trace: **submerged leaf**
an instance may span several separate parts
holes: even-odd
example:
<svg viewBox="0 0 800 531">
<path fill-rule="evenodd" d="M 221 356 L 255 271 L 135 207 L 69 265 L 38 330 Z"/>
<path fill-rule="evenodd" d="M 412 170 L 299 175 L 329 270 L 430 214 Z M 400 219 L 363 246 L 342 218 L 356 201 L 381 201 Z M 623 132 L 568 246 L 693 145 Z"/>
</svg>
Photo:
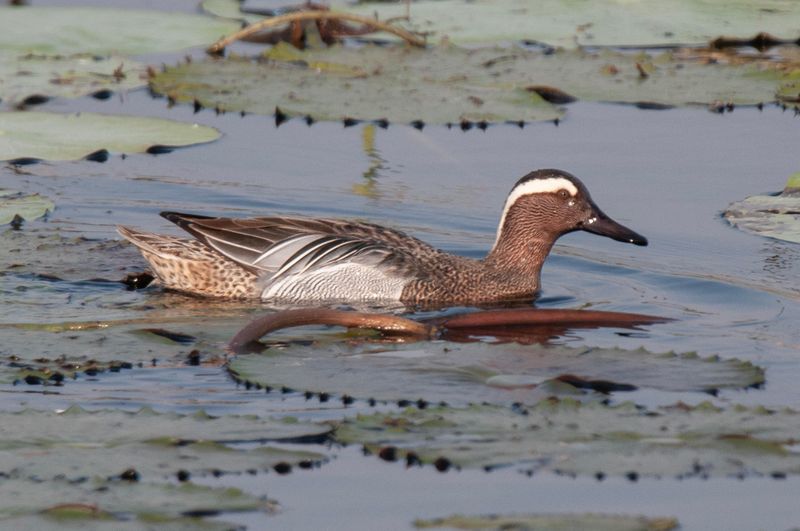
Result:
<svg viewBox="0 0 800 531">
<path fill-rule="evenodd" d="M 615 515 L 594 513 L 578 514 L 529 514 L 474 516 L 453 515 L 448 517 L 414 521 L 415 527 L 423 529 L 443 528 L 469 530 L 510 530 L 555 531 L 590 529 L 594 531 L 668 531 L 678 527 L 678 521 L 673 518 L 650 518 L 642 516 Z"/>
<path fill-rule="evenodd" d="M 490 43 L 527 40 L 573 49 L 582 46 L 636 46 L 703 44 L 723 34 L 730 37 L 748 38 L 760 32 L 767 32 L 786 39 L 796 39 L 799 35 L 796 20 L 796 3 L 792 0 L 737 1 L 683 0 L 664 2 L 657 0 L 639 0 L 635 2 L 610 2 L 555 0 L 423 0 L 410 5 L 411 28 L 428 33 L 434 42 L 444 38 L 455 43 Z M 346 8 L 349 12 L 387 19 L 406 16 L 406 4 L 392 2 L 362 2 L 353 7 L 344 1 L 336 1 L 333 6 Z"/>
<path fill-rule="evenodd" d="M 160 413 L 147 409 L 134 412 L 103 410 L 92 412 L 74 406 L 62 413 L 27 410 L 16 413 L 0 413 L 0 466 L 7 477 L 47 479 L 61 477 L 72 479 L 83 477 L 106 478 L 117 476 L 127 469 L 134 469 L 138 477 L 149 481 L 171 476 L 183 471 L 191 475 L 238 472 L 249 470 L 264 471 L 279 463 L 319 462 L 325 459 L 322 454 L 286 450 L 268 446 L 229 447 L 225 442 L 258 442 L 315 437 L 322 439 L 331 428 L 322 425 L 235 415 L 212 417 L 201 412 L 191 415 Z M 34 461 L 29 458 L 33 451 L 37 456 Z"/>
<path fill-rule="evenodd" d="M 737 477 L 800 474 L 800 454 L 791 450 L 800 429 L 800 413 L 790 410 L 773 411 L 737 406 L 722 410 L 705 403 L 694 407 L 683 404 L 644 411 L 630 403 L 609 406 L 566 399 L 543 401 L 527 409 L 509 409 L 485 405 L 459 409 L 441 407 L 409 410 L 395 414 L 378 413 L 346 420 L 337 428 L 336 439 L 347 444 L 361 444 L 373 452 L 392 447 L 397 459 L 413 454 L 420 463 L 446 462 L 458 467 L 487 469 L 510 466 L 532 472 L 549 471 L 563 474 L 674 477 Z"/>
<path fill-rule="evenodd" d="M 76 160 L 101 152 L 142 153 L 157 147 L 162 148 L 186 146 L 216 140 L 220 135 L 215 128 L 157 118 L 95 114 L 91 113 L 65 114 L 42 112 L 0 112 L 0 160 L 32 159 L 37 160 Z"/>
<path fill-rule="evenodd" d="M 75 6 L 59 7 L 26 6 L 21 7 L 0 6 L 0 48 L 6 53 L 21 53 L 68 54 L 79 53 L 108 54 L 113 52 L 123 54 L 163 53 L 169 51 L 204 45 L 238 29 L 238 24 L 232 21 L 194 14 L 164 11 Z"/>
<path fill-rule="evenodd" d="M 763 383 L 763 370 L 747 362 L 714 358 L 701 358 L 694 354 L 653 354 L 641 349 L 636 351 L 558 346 L 473 343 L 421 342 L 408 345 L 332 344 L 322 348 L 316 345 L 274 349 L 263 355 L 239 356 L 230 362 L 229 370 L 242 380 L 266 385 L 384 400 L 425 400 L 431 402 L 443 401 L 450 404 L 532 402 L 553 393 L 551 379 L 567 374 L 587 380 L 608 380 L 613 383 L 671 391 L 697 391 L 747 387 Z M 566 378 L 560 388 L 576 390 Z"/>
<path fill-rule="evenodd" d="M 55 207 L 52 201 L 38 194 L 25 194 L 8 190 L 4 190 L 0 189 L 0 225 L 5 225 L 11 222 L 18 217 L 26 221 L 31 221 L 41 217 L 53 211 Z"/>
<path fill-rule="evenodd" d="M 129 90 L 146 84 L 143 78 L 145 66 L 122 56 L 102 58 L 90 55 L 58 56 L 26 55 L 19 57 L 0 54 L 0 98 L 4 103 L 13 105 L 24 104 L 27 99 L 33 97 L 48 98 L 55 97 L 74 98 L 92 94 L 107 98 L 111 91 Z"/>
</svg>

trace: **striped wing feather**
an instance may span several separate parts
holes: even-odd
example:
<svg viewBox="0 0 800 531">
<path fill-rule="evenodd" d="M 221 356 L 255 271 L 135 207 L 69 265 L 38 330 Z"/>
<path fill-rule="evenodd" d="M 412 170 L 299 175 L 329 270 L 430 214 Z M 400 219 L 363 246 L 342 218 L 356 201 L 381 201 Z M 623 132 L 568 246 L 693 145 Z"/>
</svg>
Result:
<svg viewBox="0 0 800 531">
<path fill-rule="evenodd" d="M 172 221 L 204 243 L 254 273 L 271 275 L 271 280 L 345 262 L 355 262 L 392 270 L 400 274 L 414 274 L 416 269 L 415 258 L 436 255 L 438 251 L 421 241 L 396 230 L 365 223 L 336 220 L 278 217 L 266 217 L 243 219 L 213 218 L 166 212 L 161 215 Z"/>
</svg>

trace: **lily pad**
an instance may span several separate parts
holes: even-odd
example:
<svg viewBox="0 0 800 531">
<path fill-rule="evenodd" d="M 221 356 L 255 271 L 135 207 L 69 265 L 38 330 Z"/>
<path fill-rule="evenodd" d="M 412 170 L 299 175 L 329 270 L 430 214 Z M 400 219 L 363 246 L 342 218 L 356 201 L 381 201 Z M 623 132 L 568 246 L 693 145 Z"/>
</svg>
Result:
<svg viewBox="0 0 800 531">
<path fill-rule="evenodd" d="M 412 3 L 410 7 L 411 28 L 428 33 L 433 42 L 446 37 L 450 42 L 465 44 L 531 40 L 565 48 L 584 46 L 660 46 L 684 44 L 704 44 L 721 35 L 732 37 L 748 38 L 760 32 L 767 32 L 786 39 L 800 38 L 796 21 L 796 4 L 791 0 L 768 0 L 761 2 L 741 0 L 726 2 L 707 0 L 682 0 L 670 2 L 655 0 L 639 0 L 635 2 L 605 2 L 557 0 L 426 0 Z M 376 14 L 381 20 L 406 16 L 406 5 L 392 2 L 364 2 L 352 7 L 341 1 L 333 5 L 354 13 L 369 16 Z"/>
<path fill-rule="evenodd" d="M 53 161 L 76 160 L 102 152 L 142 153 L 150 150 L 185 146 L 214 141 L 221 135 L 215 128 L 157 118 L 95 114 L 96 113 L 64 114 L 44 112 L 0 112 L 0 160 L 49 160 Z"/>
<path fill-rule="evenodd" d="M 157 528 L 172 531 L 199 529 L 205 531 L 220 531 L 236 527 L 223 521 L 207 521 L 201 516 L 227 512 L 266 510 L 270 502 L 255 497 L 233 488 L 214 488 L 190 484 L 176 485 L 101 480 L 97 481 L 71 482 L 63 478 L 44 482 L 40 481 L 6 478 L 0 481 L 4 494 L 0 503 L 0 526 L 10 529 L 58 530 L 63 529 L 116 530 L 141 530 Z"/>
<path fill-rule="evenodd" d="M 755 195 L 729 205 L 723 214 L 724 218 L 733 226 L 750 233 L 800 244 L 800 193 L 798 189 L 800 185 L 800 175 L 794 174 L 789 180 L 783 193 L 772 195 Z"/>
<path fill-rule="evenodd" d="M 590 529 L 594 531 L 669 531 L 678 527 L 678 521 L 673 518 L 650 518 L 642 516 L 614 515 L 594 513 L 587 514 L 532 514 L 475 516 L 454 515 L 442 518 L 416 520 L 413 525 L 420 529 L 432 529 L 441 528 L 471 530 L 509 530 L 513 529 L 543 531 L 560 531 L 572 529 Z"/>
<path fill-rule="evenodd" d="M 229 369 L 238 379 L 271 387 L 285 386 L 295 389 L 388 400 L 423 400 L 450 404 L 536 402 L 542 397 L 537 387 L 544 384 L 546 396 L 553 392 L 551 379 L 568 374 L 591 380 L 603 380 L 668 391 L 706 391 L 724 388 L 744 388 L 764 382 L 763 370 L 745 361 L 701 358 L 695 354 L 653 354 L 642 349 L 634 351 L 556 346 L 504 344 L 428 342 L 406 345 L 342 344 L 299 346 L 270 350 L 267 354 L 239 356 L 230 362 Z"/>
<path fill-rule="evenodd" d="M 625 476 L 633 480 L 639 477 L 719 477 L 784 476 L 800 473 L 800 454 L 795 449 L 800 423 L 800 413 L 790 410 L 775 411 L 737 406 L 723 410 L 706 403 L 693 407 L 682 404 L 645 411 L 631 403 L 609 406 L 566 399 L 543 401 L 528 409 L 508 409 L 485 405 L 459 409 L 443 408 L 411 409 L 395 414 L 378 413 L 346 420 L 337 428 L 336 439 L 344 443 L 360 444 L 384 457 L 436 465 L 440 470 L 448 467 L 485 468 L 512 467 L 529 472 L 547 471 L 572 475 Z"/>
<path fill-rule="evenodd" d="M 276 465 L 321 462 L 326 458 L 320 453 L 292 451 L 268 446 L 231 447 L 229 443 L 280 441 L 323 438 L 331 430 L 329 426 L 299 422 L 291 417 L 275 420 L 250 416 L 228 415 L 214 418 L 202 412 L 191 415 L 160 413 L 147 409 L 134 412 L 103 410 L 92 412 L 74 406 L 61 413 L 46 411 L 25 410 L 17 413 L 0 413 L 1 424 L 0 461 L 4 477 L 50 479 L 64 477 L 68 479 L 89 478 L 105 479 L 118 476 L 128 469 L 135 469 L 138 478 L 149 481 L 174 476 L 181 471 L 192 476 L 198 475 L 267 470 Z M 34 451 L 36 459 L 29 458 Z"/>
<path fill-rule="evenodd" d="M 487 122 L 553 120 L 564 111 L 547 101 L 566 102 L 573 98 L 597 101 L 644 103 L 660 107 L 713 103 L 754 104 L 775 100 L 779 82 L 790 74 L 769 68 L 766 63 L 742 65 L 709 64 L 681 59 L 674 54 L 640 55 L 603 50 L 592 52 L 578 51 L 549 53 L 502 48 L 463 49 L 451 46 L 425 50 L 375 46 L 353 47 L 337 46 L 300 52 L 286 45 L 278 45 L 268 52 L 265 59 L 258 62 L 236 57 L 181 64 L 156 75 L 150 82 L 151 89 L 174 100 L 222 110 L 272 114 L 278 109 L 283 116 L 310 116 L 318 120 L 358 119 L 410 123 L 418 120 L 429 123 Z"/>
<path fill-rule="evenodd" d="M 450 64 L 446 52 L 372 47 L 355 50 L 339 47 L 313 52 L 300 52 L 281 44 L 270 52 L 269 59 L 259 62 L 233 57 L 223 60 L 197 61 L 168 68 L 151 79 L 150 88 L 156 92 L 183 103 L 197 102 L 202 106 L 228 111 L 241 111 L 262 114 L 274 114 L 277 108 L 286 116 L 310 116 L 317 120 L 361 119 L 408 123 L 418 120 L 428 123 L 522 121 L 554 120 L 563 113 L 536 94 L 510 84 L 472 83 L 455 56 Z"/>
<path fill-rule="evenodd" d="M 54 210 L 55 206 L 52 201 L 38 194 L 25 194 L 9 190 L 4 190 L 0 189 L 0 225 L 5 225 L 11 222 L 18 217 L 27 221 L 31 221 L 46 215 Z"/>
<path fill-rule="evenodd" d="M 129 90 L 145 85 L 145 66 L 122 56 L 114 56 L 102 58 L 91 55 L 60 56 L 26 55 L 18 57 L 0 54 L 0 100 L 7 104 L 18 105 L 32 98 L 50 98 L 54 97 L 75 98 L 91 94 L 106 97 L 113 91 Z"/>
<path fill-rule="evenodd" d="M 174 12 L 95 7 L 20 7 L 0 6 L 0 48 L 6 53 L 72 54 L 77 53 L 90 53 L 104 55 L 111 53 L 130 54 L 160 53 L 208 44 L 223 36 L 239 29 L 239 25 L 232 21 L 199 15 Z"/>
<path fill-rule="evenodd" d="M 120 281 L 132 271 L 140 272 L 145 263 L 138 250 L 127 242 L 61 235 L 53 229 L 33 228 L 25 231 L 0 230 L 0 298 L 6 303 L 0 306 L 0 382 L 9 383 L 16 381 L 37 385 L 66 384 L 74 376 L 81 378 L 138 367 L 181 367 L 187 364 L 189 351 L 200 350 L 202 363 L 224 363 L 222 347 L 259 307 L 240 302 L 212 301 L 171 293 L 131 291 Z"/>
</svg>

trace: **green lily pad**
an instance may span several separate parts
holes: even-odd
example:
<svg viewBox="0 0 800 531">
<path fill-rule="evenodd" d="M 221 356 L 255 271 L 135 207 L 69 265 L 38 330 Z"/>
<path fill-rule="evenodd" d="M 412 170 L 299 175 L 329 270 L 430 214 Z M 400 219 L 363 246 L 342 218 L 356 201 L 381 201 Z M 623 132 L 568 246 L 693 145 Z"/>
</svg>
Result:
<svg viewBox="0 0 800 531">
<path fill-rule="evenodd" d="M 732 225 L 747 232 L 776 239 L 800 243 L 800 194 L 793 193 L 774 195 L 755 195 L 729 205 L 723 214 L 724 218 Z"/>
<path fill-rule="evenodd" d="M 386 459 L 393 458 L 436 465 L 441 469 L 452 465 L 465 468 L 483 468 L 512 467 L 530 472 L 547 471 L 572 475 L 625 475 L 632 480 L 638 477 L 718 477 L 783 476 L 800 473 L 800 454 L 796 450 L 797 434 L 800 430 L 800 413 L 789 409 L 777 411 L 736 406 L 723 410 L 706 403 L 693 407 L 683 404 L 644 411 L 630 402 L 614 406 L 565 399 L 543 401 L 528 409 L 509 409 L 485 405 L 459 409 L 443 408 L 411 409 L 395 414 L 378 413 L 345 420 L 337 429 L 335 439 L 348 444 L 360 444 Z"/>
<path fill-rule="evenodd" d="M 363 119 L 407 123 L 417 120 L 432 123 L 471 121 L 480 122 L 554 120 L 563 113 L 536 94 L 510 84 L 472 83 L 456 55 L 451 57 L 448 52 L 371 47 L 355 50 L 339 47 L 313 52 L 298 52 L 286 44 L 272 49 L 268 60 L 259 62 L 233 57 L 223 60 L 209 60 L 178 65 L 156 75 L 150 82 L 151 90 L 185 103 L 197 102 L 205 107 L 272 115 L 278 107 L 286 116 L 310 116 L 317 120 Z"/>
<path fill-rule="evenodd" d="M 310 116 L 318 120 L 364 119 L 408 123 L 418 120 L 429 123 L 487 122 L 553 120 L 564 112 L 543 99 L 559 102 L 554 93 L 580 99 L 671 106 L 714 103 L 753 104 L 775 100 L 778 83 L 788 75 L 761 63 L 746 65 L 707 64 L 684 60 L 669 52 L 653 56 L 628 54 L 605 50 L 595 52 L 573 51 L 550 53 L 502 48 L 463 49 L 451 46 L 423 50 L 394 47 L 366 46 L 358 48 L 338 46 L 299 52 L 287 45 L 278 45 L 268 52 L 264 60 L 257 62 L 237 57 L 181 64 L 156 75 L 151 81 L 151 89 L 174 100 L 222 110 L 272 114 L 278 109 L 286 116 Z"/>
<path fill-rule="evenodd" d="M 0 112 L 0 160 L 11 160 L 26 159 L 60 161 L 65 160 L 77 160 L 99 152 L 143 153 L 156 148 L 187 146 L 216 140 L 221 135 L 215 128 L 157 118 L 95 114 L 94 113 L 64 114 L 44 112 Z"/>
<path fill-rule="evenodd" d="M 265 354 L 239 356 L 230 362 L 229 369 L 238 379 L 271 387 L 286 386 L 295 389 L 388 400 L 423 400 L 450 404 L 523 402 L 534 403 L 543 397 L 538 387 L 544 385 L 545 397 L 553 393 L 551 379 L 567 373 L 589 380 L 603 380 L 668 391 L 690 391 L 748 387 L 764 382 L 763 370 L 745 361 L 701 358 L 694 354 L 652 354 L 642 349 L 634 351 L 556 346 L 507 344 L 427 342 L 407 345 L 342 344 L 299 346 L 270 350 Z"/>
<path fill-rule="evenodd" d="M 5 225 L 9 223 L 18 216 L 27 221 L 31 221 L 46 215 L 54 210 L 55 206 L 52 201 L 38 194 L 25 194 L 9 190 L 4 190 L 0 189 L 0 225 Z"/>
<path fill-rule="evenodd" d="M 201 9 L 205 12 L 211 15 L 240 22 L 244 22 L 248 24 L 252 24 L 264 19 L 264 16 L 243 13 L 240 9 L 241 3 L 237 0 L 203 0 L 200 4 Z M 293 3 L 287 0 L 287 6 Z"/>
<path fill-rule="evenodd" d="M 131 54 L 160 53 L 208 44 L 239 29 L 239 25 L 232 21 L 199 15 L 174 12 L 95 7 L 20 7 L 0 6 L 0 48 L 6 53 L 72 54 L 77 53 L 90 53 L 104 55 L 111 53 Z"/>
<path fill-rule="evenodd" d="M 615 515 L 591 513 L 589 514 L 533 514 L 476 516 L 454 515 L 442 518 L 416 520 L 413 525 L 420 529 L 430 529 L 441 528 L 471 530 L 510 530 L 515 529 L 537 531 L 560 531 L 572 529 L 590 529 L 594 531 L 669 531 L 678 527 L 678 521 L 673 518 L 650 518 L 642 516 Z"/>
<path fill-rule="evenodd" d="M 56 97 L 75 98 L 91 94 L 105 95 L 103 91 L 116 91 L 129 90 L 145 85 L 145 66 L 125 57 L 117 56 L 102 58 L 90 55 L 59 56 L 27 55 L 19 57 L 0 54 L 0 98 L 4 103 L 14 105 L 22 103 L 32 96 L 48 98 Z"/>
<path fill-rule="evenodd" d="M 74 406 L 62 412 L 26 410 L 16 413 L 0 413 L 2 419 L 0 453 L 4 477 L 48 479 L 62 477 L 69 479 L 116 477 L 128 469 L 134 469 L 142 480 L 151 481 L 173 476 L 181 471 L 190 475 L 198 475 L 267 470 L 279 463 L 290 465 L 305 462 L 321 462 L 326 458 L 320 453 L 294 451 L 268 446 L 233 447 L 226 443 L 277 441 L 324 437 L 331 427 L 318 424 L 301 423 L 290 417 L 275 420 L 249 416 L 231 415 L 213 417 L 201 412 L 191 415 L 160 413 L 147 409 L 134 412 L 103 410 L 92 412 Z M 34 452 L 37 459 L 29 458 Z"/>
<path fill-rule="evenodd" d="M 53 229 L 43 228 L 0 232 L 0 297 L 5 302 L 0 307 L 0 383 L 19 381 L 37 385 L 69 382 L 74 375 L 80 378 L 137 367 L 165 367 L 186 365 L 189 351 L 199 349 L 202 363 L 222 363 L 223 347 L 242 324 L 248 321 L 259 308 L 248 303 L 225 301 L 209 301 L 172 293 L 153 292 L 153 296 L 128 290 L 126 285 L 120 282 L 130 272 L 141 272 L 146 264 L 134 246 L 120 240 L 97 240 L 63 235 Z"/>
<path fill-rule="evenodd" d="M 430 34 L 429 40 L 435 42 L 443 38 L 455 43 L 493 43 L 505 41 L 533 40 L 565 48 L 575 48 L 579 46 L 659 46 L 684 44 L 704 44 L 721 35 L 732 37 L 749 38 L 760 32 L 767 32 L 786 39 L 795 39 L 800 36 L 796 22 L 796 4 L 791 0 L 745 1 L 681 0 L 666 3 L 655 0 L 641 0 L 634 2 L 595 2 L 587 0 L 424 0 L 410 5 L 411 28 Z M 393 2 L 367 2 L 345 7 L 346 2 L 342 1 L 333 4 L 350 12 L 367 16 L 377 15 L 381 20 L 406 16 L 406 5 Z"/>
<path fill-rule="evenodd" d="M 0 480 L 4 495 L 0 501 L 0 526 L 10 529 L 58 530 L 62 529 L 127 530 L 164 529 L 168 531 L 192 530 L 215 531 L 236 528 L 225 521 L 207 521 L 201 516 L 224 512 L 256 511 L 266 509 L 270 502 L 231 488 L 214 488 L 190 484 L 176 485 L 101 480 L 97 481 L 71 482 L 65 479 L 57 479 L 46 482 L 14 478 Z M 184 516 L 190 514 L 199 515 L 195 517 Z"/>
</svg>

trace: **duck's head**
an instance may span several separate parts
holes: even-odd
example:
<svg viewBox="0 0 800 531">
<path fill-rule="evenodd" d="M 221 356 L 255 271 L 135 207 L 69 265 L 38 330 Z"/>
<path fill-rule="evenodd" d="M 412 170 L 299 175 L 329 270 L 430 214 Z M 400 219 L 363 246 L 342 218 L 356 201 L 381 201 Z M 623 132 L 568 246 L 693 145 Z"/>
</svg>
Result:
<svg viewBox="0 0 800 531">
<path fill-rule="evenodd" d="M 534 171 L 523 177 L 514 185 L 506 201 L 501 218 L 494 247 L 504 240 L 514 241 L 535 239 L 551 245 L 561 235 L 578 230 L 582 230 L 611 238 L 618 241 L 644 246 L 648 243 L 646 238 L 611 219 L 595 204 L 583 183 L 573 175 L 557 169 L 543 169 Z"/>
</svg>

